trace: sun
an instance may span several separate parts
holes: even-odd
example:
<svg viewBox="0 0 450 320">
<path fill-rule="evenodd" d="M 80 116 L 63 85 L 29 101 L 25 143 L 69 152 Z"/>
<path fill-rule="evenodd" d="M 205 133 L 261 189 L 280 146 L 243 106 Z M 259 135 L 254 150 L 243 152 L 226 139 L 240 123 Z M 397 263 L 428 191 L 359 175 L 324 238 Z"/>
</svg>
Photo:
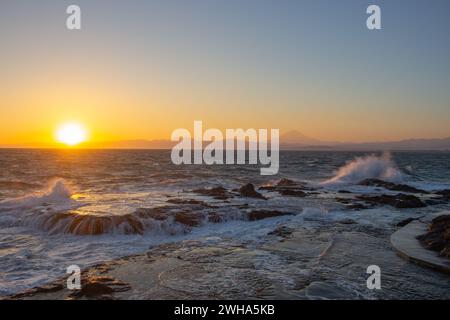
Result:
<svg viewBox="0 0 450 320">
<path fill-rule="evenodd" d="M 63 143 L 69 146 L 75 146 L 87 140 L 87 132 L 83 125 L 76 123 L 67 123 L 60 125 L 55 134 L 56 139 L 58 142 Z"/>
</svg>

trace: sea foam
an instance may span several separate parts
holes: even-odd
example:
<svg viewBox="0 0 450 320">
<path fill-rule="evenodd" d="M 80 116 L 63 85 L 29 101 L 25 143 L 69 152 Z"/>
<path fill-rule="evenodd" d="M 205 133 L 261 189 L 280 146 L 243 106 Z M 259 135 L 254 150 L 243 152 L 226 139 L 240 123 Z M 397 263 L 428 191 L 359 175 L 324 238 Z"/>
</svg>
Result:
<svg viewBox="0 0 450 320">
<path fill-rule="evenodd" d="M 70 198 L 73 193 L 72 190 L 68 184 L 64 179 L 55 179 L 49 183 L 48 187 L 43 190 L 26 195 L 22 197 L 11 199 L 5 200 L 0 202 L 0 209 L 28 208 L 32 208 L 38 206 L 50 203 L 52 204 L 56 204 L 70 201 Z"/>
<path fill-rule="evenodd" d="M 363 157 L 357 157 L 340 168 L 334 177 L 322 183 L 322 185 L 347 184 L 354 184 L 366 179 L 378 179 L 390 182 L 399 183 L 403 181 L 403 176 L 392 160 L 389 153 L 385 153 L 380 156 L 375 155 L 371 155 Z"/>
</svg>

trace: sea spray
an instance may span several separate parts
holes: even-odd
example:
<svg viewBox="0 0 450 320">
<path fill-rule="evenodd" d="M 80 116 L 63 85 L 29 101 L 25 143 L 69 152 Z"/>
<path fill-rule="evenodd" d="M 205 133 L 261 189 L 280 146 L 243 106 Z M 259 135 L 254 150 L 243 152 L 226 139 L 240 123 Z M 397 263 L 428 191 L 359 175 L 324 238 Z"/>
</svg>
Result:
<svg viewBox="0 0 450 320">
<path fill-rule="evenodd" d="M 366 179 L 378 179 L 390 182 L 399 183 L 403 181 L 403 176 L 392 160 L 390 153 L 386 152 L 380 156 L 374 155 L 370 155 L 362 157 L 357 157 L 339 169 L 334 177 L 322 183 L 322 185 L 345 184 L 354 184 Z"/>
<path fill-rule="evenodd" d="M 48 187 L 43 190 L 26 195 L 22 197 L 6 200 L 0 202 L 0 209 L 26 208 L 30 208 L 43 205 L 49 203 L 58 203 L 70 201 L 70 198 L 73 193 L 72 189 L 67 182 L 63 179 L 58 178 L 58 179 L 53 180 L 49 183 Z"/>
</svg>

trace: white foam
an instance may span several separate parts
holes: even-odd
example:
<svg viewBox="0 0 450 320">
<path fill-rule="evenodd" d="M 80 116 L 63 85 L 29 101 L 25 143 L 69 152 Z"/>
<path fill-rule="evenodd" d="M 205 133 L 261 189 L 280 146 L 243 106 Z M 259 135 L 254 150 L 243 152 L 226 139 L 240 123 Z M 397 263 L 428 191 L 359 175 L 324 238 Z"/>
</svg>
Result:
<svg viewBox="0 0 450 320">
<path fill-rule="evenodd" d="M 380 156 L 375 155 L 371 155 L 363 157 L 358 157 L 348 163 L 339 169 L 334 177 L 323 182 L 322 185 L 354 184 L 366 179 L 378 179 L 390 182 L 399 183 L 403 181 L 403 175 L 393 162 L 389 153 L 385 153 Z"/>
<path fill-rule="evenodd" d="M 57 179 L 50 182 L 49 186 L 45 189 L 39 192 L 30 194 L 22 197 L 1 201 L 0 202 L 0 209 L 32 208 L 37 206 L 41 206 L 45 204 L 53 204 L 64 203 L 70 201 L 71 194 L 73 194 L 68 184 L 62 179 Z"/>
</svg>

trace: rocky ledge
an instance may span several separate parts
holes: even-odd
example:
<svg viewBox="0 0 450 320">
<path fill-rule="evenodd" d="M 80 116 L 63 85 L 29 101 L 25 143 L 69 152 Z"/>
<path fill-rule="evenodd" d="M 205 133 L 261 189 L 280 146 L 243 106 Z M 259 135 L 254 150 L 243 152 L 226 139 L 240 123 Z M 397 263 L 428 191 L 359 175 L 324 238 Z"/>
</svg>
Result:
<svg viewBox="0 0 450 320">
<path fill-rule="evenodd" d="M 423 246 L 427 249 L 439 252 L 439 255 L 445 257 L 450 258 L 450 214 L 446 214 L 437 217 L 432 220 L 428 228 L 427 233 L 419 236 L 418 239 Z"/>
</svg>

